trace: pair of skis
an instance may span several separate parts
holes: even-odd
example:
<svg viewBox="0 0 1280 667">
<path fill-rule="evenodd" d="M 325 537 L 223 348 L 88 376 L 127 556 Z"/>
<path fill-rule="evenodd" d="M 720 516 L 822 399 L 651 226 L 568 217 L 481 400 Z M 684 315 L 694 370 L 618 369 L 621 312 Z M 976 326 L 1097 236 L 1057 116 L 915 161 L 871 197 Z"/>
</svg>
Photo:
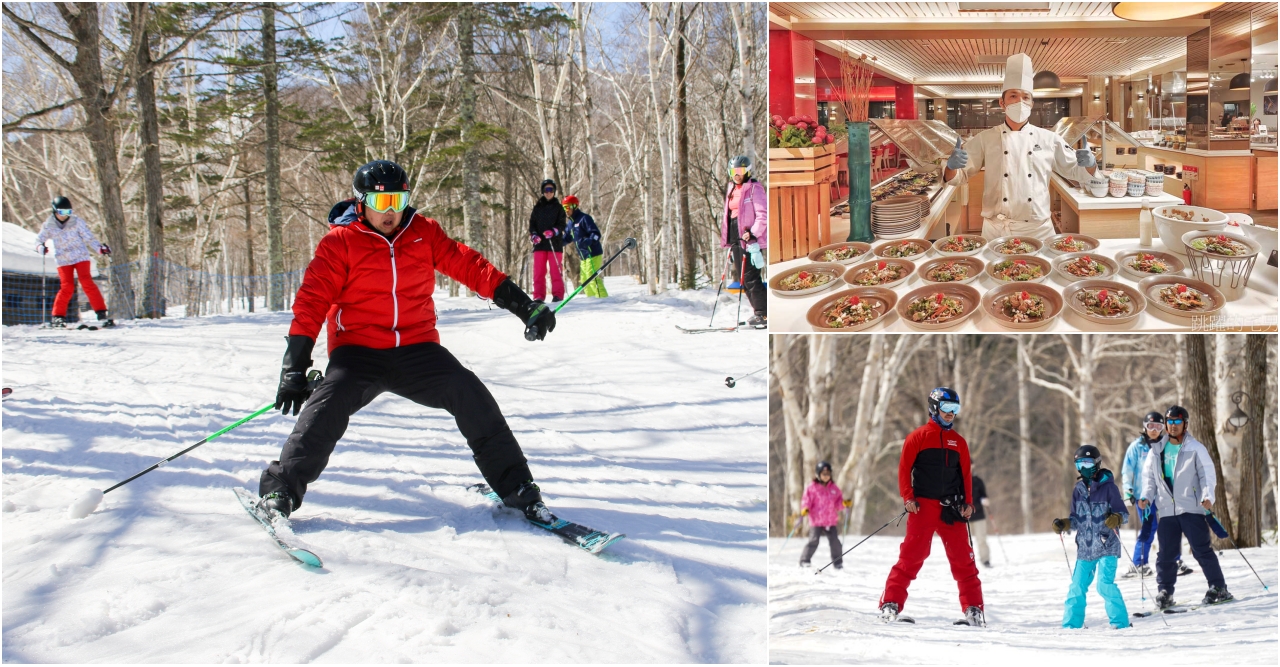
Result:
<svg viewBox="0 0 1280 667">
<path fill-rule="evenodd" d="M 1198 604 L 1189 606 L 1179 605 L 1175 605 L 1163 610 L 1163 614 L 1179 614 L 1197 610 L 1204 607 L 1216 606 L 1236 601 L 1234 597 L 1232 599 L 1219 602 Z M 1154 615 L 1158 610 L 1151 611 L 1133 612 L 1132 616 L 1136 618 L 1145 618 Z"/>
<path fill-rule="evenodd" d="M 288 519 L 265 511 L 258 507 L 258 496 L 245 489 L 237 487 L 233 491 L 247 513 L 259 523 L 279 548 L 296 561 L 304 565 L 315 568 L 323 567 L 322 561 L 313 551 L 304 547 L 290 529 Z M 528 520 L 530 524 L 547 531 L 592 554 L 599 554 L 606 548 L 624 537 L 622 533 L 608 533 L 559 518 L 550 523 Z M 505 507 L 498 496 L 486 484 L 476 484 L 468 488 L 496 503 L 498 507 L 523 515 L 517 511 Z"/>
</svg>

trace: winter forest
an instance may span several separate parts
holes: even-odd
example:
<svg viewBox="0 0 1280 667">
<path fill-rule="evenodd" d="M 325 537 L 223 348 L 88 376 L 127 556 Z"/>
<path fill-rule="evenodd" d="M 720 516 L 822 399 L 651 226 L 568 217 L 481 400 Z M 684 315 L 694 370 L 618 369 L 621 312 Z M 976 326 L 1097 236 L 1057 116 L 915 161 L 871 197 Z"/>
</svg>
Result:
<svg viewBox="0 0 1280 667">
<path fill-rule="evenodd" d="M 156 294 L 142 260 L 223 275 L 278 275 L 303 269 L 326 226 L 329 207 L 349 195 L 353 169 L 373 159 L 394 159 L 412 175 L 411 204 L 527 287 L 529 280 L 526 226 L 541 180 L 552 177 L 598 221 L 607 252 L 634 235 L 642 252 L 623 267 L 654 292 L 700 286 L 721 267 L 716 232 L 732 155 L 763 156 L 765 112 L 765 3 L 284 3 L 4 3 L 3 219 L 35 231 L 47 216 L 50 198 L 63 193 L 114 252 L 110 257 L 113 295 L 125 284 Z M 136 316 L 161 316 L 164 304 L 131 296 Z M 267 307 L 279 311 L 290 295 L 273 281 Z M 566 253 L 566 274 L 577 276 L 577 258 Z M 439 275 L 440 286 L 457 296 L 460 286 Z"/>
<path fill-rule="evenodd" d="M 958 390 L 963 408 L 955 428 L 969 443 L 974 474 L 984 479 L 989 497 L 988 513 L 993 533 L 1047 532 L 1051 519 L 1067 511 L 1076 473 L 1071 459 L 1078 445 L 1095 444 L 1118 479 L 1126 446 L 1139 434 L 1143 415 L 1178 403 L 1190 410 L 1189 432 L 1208 447 L 1217 469 L 1219 492 L 1215 510 L 1240 547 L 1257 546 L 1263 533 L 1273 542 L 1276 528 L 1276 336 L 1267 335 L 964 335 L 874 335 L 859 336 L 777 335 L 771 340 L 770 427 L 770 536 L 787 536 L 799 515 L 801 498 L 819 460 L 830 461 L 837 482 L 851 503 L 848 533 L 865 534 L 902 510 L 896 479 L 903 438 L 927 420 L 927 393 L 937 385 Z"/>
</svg>

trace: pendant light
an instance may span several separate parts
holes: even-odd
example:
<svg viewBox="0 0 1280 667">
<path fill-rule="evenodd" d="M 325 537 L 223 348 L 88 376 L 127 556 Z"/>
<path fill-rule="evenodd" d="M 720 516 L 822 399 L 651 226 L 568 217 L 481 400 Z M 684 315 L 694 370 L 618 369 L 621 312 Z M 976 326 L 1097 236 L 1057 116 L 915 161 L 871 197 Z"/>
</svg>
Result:
<svg viewBox="0 0 1280 667">
<path fill-rule="evenodd" d="M 1117 2 L 1112 4 L 1112 14 L 1118 18 L 1133 21 L 1167 21 L 1201 15 L 1223 6 L 1226 2 Z"/>
<path fill-rule="evenodd" d="M 1035 74 L 1033 80 L 1033 92 L 1049 92 L 1061 90 L 1061 84 L 1058 76 L 1053 72 L 1049 70 L 1044 70 Z"/>
<path fill-rule="evenodd" d="M 1250 90 L 1250 72 L 1241 72 L 1232 77 L 1229 86 L 1229 90 Z"/>
<path fill-rule="evenodd" d="M 1277 78 L 1272 77 L 1265 85 L 1263 91 L 1264 93 L 1271 92 L 1277 92 Z"/>
</svg>

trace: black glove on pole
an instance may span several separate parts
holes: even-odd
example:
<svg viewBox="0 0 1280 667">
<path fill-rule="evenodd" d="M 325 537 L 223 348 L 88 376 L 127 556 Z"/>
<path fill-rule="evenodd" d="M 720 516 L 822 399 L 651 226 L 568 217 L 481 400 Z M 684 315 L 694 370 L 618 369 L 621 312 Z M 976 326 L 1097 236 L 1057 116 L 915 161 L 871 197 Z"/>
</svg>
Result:
<svg viewBox="0 0 1280 667">
<path fill-rule="evenodd" d="M 311 355 L 316 341 L 306 336 L 298 335 L 287 336 L 288 344 L 283 360 L 280 380 L 274 408 L 281 409 L 282 414 L 288 414 L 292 408 L 293 415 L 297 415 L 304 402 L 308 399 L 319 381 L 310 382 L 306 371 L 312 364 Z"/>
<path fill-rule="evenodd" d="M 569 303 L 570 300 L 580 292 L 611 264 L 616 259 L 625 251 L 636 247 L 637 243 L 634 238 L 628 237 L 625 241 L 622 247 L 585 280 L 565 299 L 551 311 L 553 315 Z M 536 340 L 541 340 L 546 332 L 537 331 L 530 325 L 525 334 L 526 339 L 531 341 Z"/>
<path fill-rule="evenodd" d="M 493 299 L 494 303 L 519 317 L 526 326 L 525 336 L 527 340 L 543 340 L 546 334 L 555 328 L 555 312 L 539 300 L 533 300 L 508 278 L 494 290 Z"/>
</svg>

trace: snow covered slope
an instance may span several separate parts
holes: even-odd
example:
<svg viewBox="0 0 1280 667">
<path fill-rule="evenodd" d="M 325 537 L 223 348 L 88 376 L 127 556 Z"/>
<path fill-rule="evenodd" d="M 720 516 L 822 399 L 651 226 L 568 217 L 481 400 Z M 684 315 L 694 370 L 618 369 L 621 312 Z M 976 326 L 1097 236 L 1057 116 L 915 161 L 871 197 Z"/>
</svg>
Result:
<svg viewBox="0 0 1280 667">
<path fill-rule="evenodd" d="M 985 665 L 1096 664 L 1160 665 L 1175 664 L 1275 664 L 1277 648 L 1276 546 L 1245 550 L 1246 555 L 1272 591 L 1266 593 L 1238 553 L 1227 551 L 1218 557 L 1236 602 L 1181 614 L 1132 619 L 1130 629 L 1113 630 L 1107 622 L 1100 596 L 1090 587 L 1084 629 L 1062 629 L 1063 604 L 1070 581 L 1067 560 L 1055 533 L 988 537 L 993 568 L 980 570 L 988 628 L 951 625 L 963 616 L 941 541 L 935 536 L 931 553 L 910 589 L 903 615 L 915 617 L 917 624 L 883 624 L 878 618 L 878 601 L 890 569 L 897 559 L 901 537 L 872 537 L 845 558 L 843 572 L 830 568 L 816 576 L 813 571 L 830 561 L 825 538 L 813 558 L 814 568 L 800 569 L 797 564 L 804 540 L 794 536 L 782 552 L 783 538 L 770 539 L 769 574 L 770 662 L 784 664 L 859 663 L 884 664 L 981 664 Z M 1198 603 L 1208 588 L 1200 569 L 1184 545 L 1184 559 L 1196 572 L 1181 577 L 1174 596 L 1181 603 Z M 1153 610 L 1154 580 L 1146 579 L 1148 596 L 1144 604 L 1139 579 L 1117 579 L 1129 611 Z M 1121 530 L 1127 549 L 1133 547 L 1133 530 Z M 1076 548 L 1069 537 L 1065 544 L 1073 564 Z M 847 549 L 861 537 L 843 545 Z"/>
<path fill-rule="evenodd" d="M 627 279 L 609 279 L 610 300 L 575 299 L 558 316 L 558 327 L 544 342 L 526 343 L 517 319 L 474 298 L 438 299 L 443 344 L 489 385 L 521 442 L 550 507 L 566 518 L 629 536 L 598 557 L 573 548 L 464 488 L 481 480 L 451 417 L 385 394 L 358 414 L 294 520 L 295 531 L 325 559 L 324 571 L 309 571 L 287 559 L 238 505 L 231 487 L 253 488 L 297 419 L 271 412 L 111 494 L 96 512 L 80 522 L 65 518 L 67 505 L 88 487 L 105 488 L 252 411 L 274 397 L 289 315 L 268 314 L 131 322 L 97 332 L 5 327 L 3 380 L 16 391 L 3 405 L 3 649 L 5 661 L 116 662 L 763 662 L 765 658 L 766 375 L 756 374 L 729 390 L 723 380 L 764 366 L 768 339 L 763 332 L 684 336 L 672 326 L 705 324 L 713 292 L 647 297 Z"/>
</svg>

